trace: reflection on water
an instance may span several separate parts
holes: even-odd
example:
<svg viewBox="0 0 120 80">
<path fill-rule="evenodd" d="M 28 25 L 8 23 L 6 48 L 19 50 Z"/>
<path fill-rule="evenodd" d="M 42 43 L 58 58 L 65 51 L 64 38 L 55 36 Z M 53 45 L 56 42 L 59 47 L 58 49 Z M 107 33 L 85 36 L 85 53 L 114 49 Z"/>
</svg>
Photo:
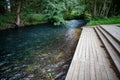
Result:
<svg viewBox="0 0 120 80">
<path fill-rule="evenodd" d="M 23 80 L 30 80 L 28 79 L 37 80 L 48 80 L 53 79 L 56 72 L 55 69 L 57 67 L 63 63 L 65 62 L 66 58 L 68 58 L 69 54 L 73 51 L 73 47 L 77 41 L 79 37 L 80 33 L 80 28 L 67 28 L 63 26 L 54 26 L 51 24 L 43 24 L 35 26 L 22 28 L 15 30 L 14 29 L 6 30 L 0 32 L 0 79 L 3 80 L 14 80 L 18 79 Z"/>
</svg>

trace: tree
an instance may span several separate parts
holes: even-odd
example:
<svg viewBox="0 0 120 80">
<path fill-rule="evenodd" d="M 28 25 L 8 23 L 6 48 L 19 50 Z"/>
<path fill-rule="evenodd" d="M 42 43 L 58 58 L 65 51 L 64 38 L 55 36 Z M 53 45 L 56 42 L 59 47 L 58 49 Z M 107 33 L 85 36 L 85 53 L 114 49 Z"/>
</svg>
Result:
<svg viewBox="0 0 120 80">
<path fill-rule="evenodd" d="M 6 1 L 4 0 L 0 0 L 0 14 L 5 14 L 6 10 Z"/>
<path fill-rule="evenodd" d="M 16 13 L 15 21 L 15 25 L 19 27 L 20 25 L 20 14 L 21 6 L 21 2 L 19 2 L 21 1 L 17 2 L 17 6 Z"/>
<path fill-rule="evenodd" d="M 4 14 L 8 12 L 14 16 L 14 24 L 19 27 L 24 20 L 22 20 L 21 16 L 29 15 L 33 14 L 41 14 L 45 16 L 44 18 L 46 21 L 53 22 L 56 24 L 65 23 L 65 20 L 68 19 L 74 19 L 78 18 L 78 19 L 82 17 L 84 18 L 86 14 L 86 13 L 90 15 L 95 18 L 96 17 L 107 17 L 113 15 L 119 15 L 120 13 L 119 4 L 118 4 L 120 1 L 118 0 L 0 0 L 0 14 Z M 8 10 L 8 6 L 10 7 Z"/>
</svg>

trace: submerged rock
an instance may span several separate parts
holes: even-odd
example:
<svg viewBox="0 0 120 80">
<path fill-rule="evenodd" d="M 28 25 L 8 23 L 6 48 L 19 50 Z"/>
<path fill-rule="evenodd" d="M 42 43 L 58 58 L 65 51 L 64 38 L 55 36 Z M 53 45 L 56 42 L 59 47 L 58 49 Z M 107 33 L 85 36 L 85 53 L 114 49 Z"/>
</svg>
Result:
<svg viewBox="0 0 120 80">
<path fill-rule="evenodd" d="M 28 67 L 28 65 L 24 64 L 21 66 L 14 67 L 14 70 L 18 70 L 22 68 Z"/>
<path fill-rule="evenodd" d="M 61 67 L 64 69 L 68 69 L 70 67 L 68 66 L 70 65 L 66 64 Z"/>
<path fill-rule="evenodd" d="M 35 76 L 34 75 L 32 74 L 27 77 L 31 78 Z"/>
<path fill-rule="evenodd" d="M 9 62 L 1 62 L 0 65 L 0 67 L 8 63 Z"/>
<path fill-rule="evenodd" d="M 19 79 L 22 80 L 30 80 L 30 78 L 22 78 L 24 79 Z"/>
<path fill-rule="evenodd" d="M 26 75 L 26 72 L 20 72 L 22 73 L 17 73 L 8 79 L 11 80 L 17 80 Z"/>
<path fill-rule="evenodd" d="M 16 74 L 12 77 L 8 80 L 13 80 L 17 79 L 21 77 L 21 75 L 22 74 L 18 73 Z"/>
<path fill-rule="evenodd" d="M 55 77 L 55 79 L 57 79 L 61 77 L 66 73 L 62 71 L 63 72 L 58 73 Z"/>
<path fill-rule="evenodd" d="M 66 76 L 63 76 L 61 80 L 65 80 Z"/>
<path fill-rule="evenodd" d="M 7 78 L 1 78 L 0 80 L 7 80 Z"/>
</svg>

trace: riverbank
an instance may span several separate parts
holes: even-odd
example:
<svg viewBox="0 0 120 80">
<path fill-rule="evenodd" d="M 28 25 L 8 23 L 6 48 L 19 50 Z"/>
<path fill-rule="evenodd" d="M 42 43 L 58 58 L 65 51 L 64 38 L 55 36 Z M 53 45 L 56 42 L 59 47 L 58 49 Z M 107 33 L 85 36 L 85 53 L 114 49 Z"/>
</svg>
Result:
<svg viewBox="0 0 120 80">
<path fill-rule="evenodd" d="M 40 24 L 45 23 L 49 22 L 44 18 L 45 16 L 41 14 L 35 14 L 23 15 L 22 13 L 21 18 L 21 23 L 19 27 L 31 26 Z M 0 15 L 0 30 L 4 30 L 10 28 L 16 28 L 16 25 L 14 23 L 15 20 L 13 19 L 15 19 L 13 15 L 11 14 L 3 14 L 5 15 Z"/>
<path fill-rule="evenodd" d="M 41 14 L 32 14 L 25 16 L 26 15 L 23 16 L 22 14 L 21 19 L 21 23 L 20 27 L 31 26 L 37 25 L 40 24 L 47 23 L 48 21 L 46 17 L 45 19 L 45 16 Z M 119 24 L 120 22 L 120 16 L 113 16 L 115 17 L 111 17 L 107 18 L 108 17 L 104 18 L 97 18 L 91 19 L 89 23 L 86 25 L 90 26 L 102 24 Z M 14 23 L 14 18 L 11 14 L 8 14 L 4 15 L 0 15 L 0 30 L 4 30 L 10 28 L 16 28 L 16 25 Z"/>
<path fill-rule="evenodd" d="M 40 14 L 34 14 L 33 16 L 33 14 L 26 16 L 22 16 L 21 19 L 21 23 L 19 27 L 14 24 L 14 19 L 13 21 L 14 17 L 13 19 L 12 15 L 8 14 L 10 15 L 6 14 L 8 15 L 0 15 L 1 19 L 0 20 L 0 30 L 2 30 L 14 28 L 18 28 L 32 26 L 44 24 L 51 23 L 49 24 L 54 24 L 54 26 L 56 22 L 54 22 L 47 20 L 47 19 L 44 15 Z M 73 26 L 74 27 L 76 25 L 82 25 L 80 26 L 86 25 L 89 20 L 85 19 L 81 18 L 83 19 L 75 18 L 71 19 L 73 18 L 65 20 L 63 21 L 66 23 L 62 23 L 63 24 L 65 24 L 67 26 Z M 60 23 L 59 25 L 60 25 L 62 24 Z M 57 24 L 56 26 L 58 26 Z"/>
</svg>

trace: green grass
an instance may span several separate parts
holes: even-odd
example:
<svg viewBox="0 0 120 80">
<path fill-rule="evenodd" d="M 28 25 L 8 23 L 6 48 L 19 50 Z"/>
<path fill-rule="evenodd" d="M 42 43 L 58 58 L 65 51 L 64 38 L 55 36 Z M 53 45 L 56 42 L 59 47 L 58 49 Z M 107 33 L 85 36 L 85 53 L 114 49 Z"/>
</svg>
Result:
<svg viewBox="0 0 120 80">
<path fill-rule="evenodd" d="M 101 18 L 90 20 L 90 21 L 87 25 L 91 26 L 101 24 L 120 24 L 120 16 L 114 16 L 116 17 L 105 18 Z"/>
</svg>

